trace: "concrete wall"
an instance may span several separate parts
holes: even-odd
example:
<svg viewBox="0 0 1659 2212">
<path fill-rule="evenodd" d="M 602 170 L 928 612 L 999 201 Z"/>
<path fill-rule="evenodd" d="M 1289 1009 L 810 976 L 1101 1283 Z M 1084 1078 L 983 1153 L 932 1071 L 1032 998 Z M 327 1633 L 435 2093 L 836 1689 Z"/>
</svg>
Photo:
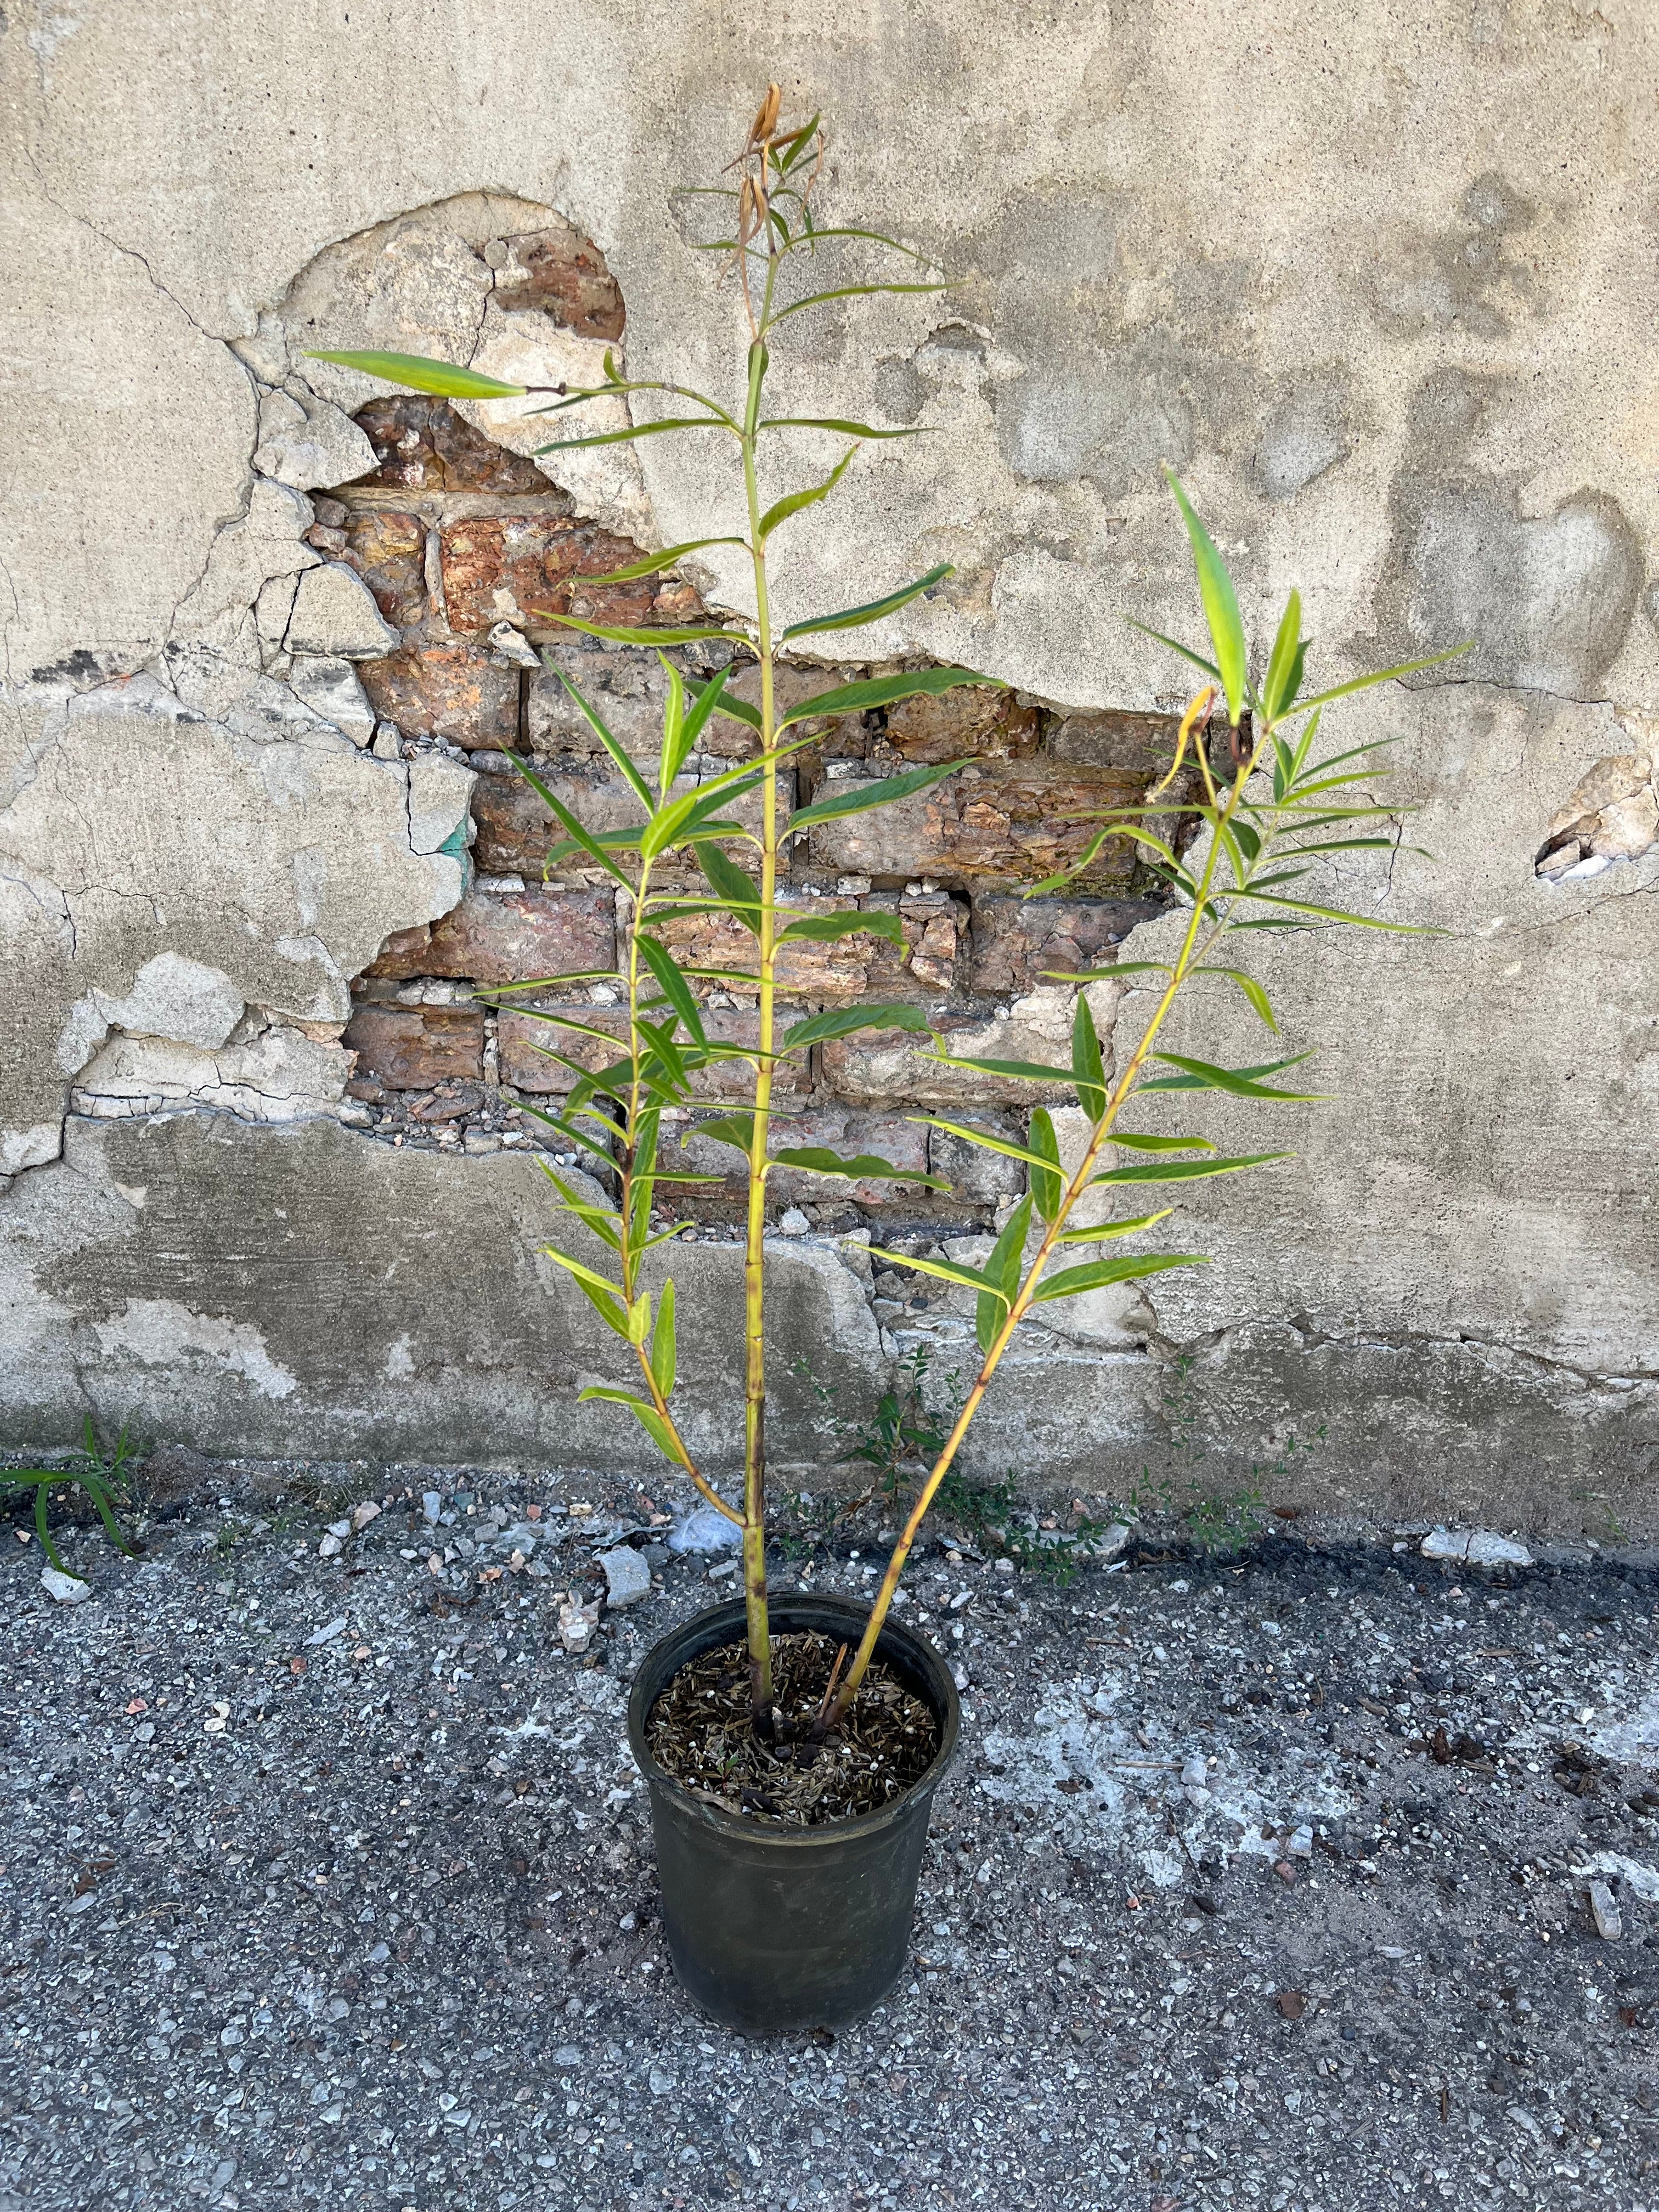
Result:
<svg viewBox="0 0 1659 2212">
<path fill-rule="evenodd" d="M 574 1395 L 611 1358 L 536 1255 L 550 1229 L 524 1098 L 550 1080 L 526 1028 L 480 1012 L 471 987 L 610 960 L 615 911 L 580 875 L 541 884 L 540 836 L 503 752 L 528 747 L 599 821 L 615 798 L 554 684 L 520 665 L 584 574 L 725 524 L 734 489 L 691 441 L 538 468 L 512 410 L 402 410 L 364 380 L 301 359 L 319 342 L 444 352 L 506 374 L 582 375 L 611 343 L 634 374 L 732 383 L 741 320 L 665 198 L 724 160 L 769 71 L 831 122 L 823 210 L 899 230 L 957 273 L 952 292 L 799 318 L 780 396 L 933 433 L 864 454 L 820 526 L 782 540 L 779 598 L 795 614 L 866 597 L 943 558 L 957 574 L 934 598 L 848 641 L 860 662 L 964 661 L 1015 687 L 998 705 L 826 726 L 805 780 L 966 746 L 976 768 L 880 834 L 797 851 L 793 889 L 899 912 L 905 955 L 855 938 L 794 981 L 802 1004 L 913 996 L 951 1032 L 1047 1035 L 1069 1012 L 1042 967 L 1157 944 L 1169 927 L 1127 863 L 1040 912 L 1018 894 L 1065 846 L 1074 807 L 1133 801 L 1156 769 L 1180 675 L 1122 617 L 1194 635 L 1198 614 L 1159 461 L 1174 461 L 1229 556 L 1256 624 L 1299 583 L 1322 682 L 1469 635 L 1478 649 L 1443 677 L 1350 708 L 1347 737 L 1397 740 L 1392 794 L 1420 810 L 1375 868 L 1345 871 L 1345 898 L 1448 934 L 1262 942 L 1259 969 L 1335 1101 L 1285 1125 L 1295 1165 L 1182 1206 L 1176 1228 L 1217 1261 L 1024 1345 L 997 1389 L 975 1462 L 1065 1488 L 1122 1490 L 1196 1419 L 1202 1484 L 1226 1488 L 1322 1431 L 1270 1493 L 1339 1510 L 1472 1511 L 1564 1530 L 1652 1529 L 1659 1293 L 1652 1258 L 1659 498 L 1657 25 L 1637 0 L 1383 8 L 1150 5 L 772 10 L 766 52 L 740 15 L 701 4 L 354 5 L 226 11 L 21 0 L 0 29 L 9 314 L 0 428 L 1 1437 L 60 1442 L 86 1410 L 210 1450 L 630 1461 L 635 1436 Z M 778 1370 L 802 1357 L 859 1412 L 908 1344 L 967 1364 L 963 1316 L 868 1265 L 867 1237 L 914 1251 L 993 1226 L 1008 1191 L 962 1181 L 952 1201 L 801 1188 L 779 1256 Z M 908 1160 L 938 1079 L 881 1041 L 814 1061 L 796 1105 Z M 702 1446 L 728 1459 L 734 1279 L 718 1192 L 676 1272 L 704 1291 Z M 643 746 L 661 681 L 648 655 L 572 659 Z M 645 593 L 644 618 L 744 603 L 743 578 L 714 558 Z M 1207 1056 L 1260 1056 L 1248 1010 L 1218 999 L 1187 1017 Z M 811 1464 L 829 1439 L 810 1391 L 781 1381 L 779 1452 Z M 1014 1127 L 1031 1096 L 956 1090 L 953 1103 Z M 1141 1016 L 1133 988 L 1097 994 L 1121 1042 Z M 713 1011 L 740 1036 L 744 993 Z"/>
</svg>

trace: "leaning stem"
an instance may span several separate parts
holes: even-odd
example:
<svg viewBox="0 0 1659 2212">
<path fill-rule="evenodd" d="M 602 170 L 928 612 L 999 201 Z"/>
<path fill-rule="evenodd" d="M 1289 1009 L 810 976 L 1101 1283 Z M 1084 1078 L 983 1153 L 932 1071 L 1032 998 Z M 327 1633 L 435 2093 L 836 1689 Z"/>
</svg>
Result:
<svg viewBox="0 0 1659 2212">
<path fill-rule="evenodd" d="M 921 1523 L 973 1420 L 1003 1354 L 1030 1305 L 1071 1211 L 1089 1184 L 1096 1162 L 1124 1103 L 1133 1092 L 1142 1067 L 1187 976 L 1226 930 L 1225 920 L 1218 922 L 1200 945 L 1199 937 L 1223 840 L 1213 836 L 1180 953 L 1156 1009 L 1122 1075 L 1116 1081 L 1079 1165 L 1070 1179 L 1056 1213 L 989 1349 L 970 1392 L 900 1534 L 877 1594 L 859 1647 L 836 1701 L 820 1723 L 824 1733 L 838 1725 L 853 1702 L 872 1659 L 898 1583 Z M 1255 762 L 1254 755 L 1242 767 L 1220 819 L 1230 823 Z"/>
</svg>

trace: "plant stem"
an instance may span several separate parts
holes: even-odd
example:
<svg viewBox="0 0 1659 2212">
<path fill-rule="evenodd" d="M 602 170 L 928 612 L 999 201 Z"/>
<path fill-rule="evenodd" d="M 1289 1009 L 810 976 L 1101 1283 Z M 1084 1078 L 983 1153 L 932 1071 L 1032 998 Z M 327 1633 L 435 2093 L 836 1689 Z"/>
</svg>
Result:
<svg viewBox="0 0 1659 2212">
<path fill-rule="evenodd" d="M 838 1724 L 851 1705 L 870 1663 L 901 1576 L 921 1525 L 972 1422 L 1002 1356 L 1030 1304 L 1070 1212 L 1088 1186 L 1097 1157 L 1124 1103 L 1133 1091 L 1143 1066 L 1182 984 L 1194 963 L 1207 954 L 1228 925 L 1221 919 L 1200 946 L 1198 939 L 1223 839 L 1213 836 L 1182 948 L 1156 1009 L 1122 1075 L 1118 1078 L 1030 1267 L 988 1352 L 971 1390 L 901 1533 L 879 1587 L 857 1652 L 838 1695 L 822 1724 L 824 1733 Z M 1230 823 L 1255 763 L 1254 755 L 1241 769 L 1220 818 Z M 1267 740 L 1264 731 L 1257 749 Z"/>
<path fill-rule="evenodd" d="M 763 747 L 761 903 L 758 916 L 758 1037 L 749 1171 L 744 1273 L 745 1322 L 744 1474 L 743 1562 L 755 1725 L 765 1737 L 773 1734 L 773 1687 L 765 1565 L 765 1382 L 763 1343 L 765 1188 L 775 1036 L 775 898 L 777 868 L 776 768 L 775 758 L 775 688 L 769 597 L 757 473 L 757 417 L 766 352 L 758 337 L 750 349 L 748 402 L 742 446 L 757 606 Z"/>
</svg>

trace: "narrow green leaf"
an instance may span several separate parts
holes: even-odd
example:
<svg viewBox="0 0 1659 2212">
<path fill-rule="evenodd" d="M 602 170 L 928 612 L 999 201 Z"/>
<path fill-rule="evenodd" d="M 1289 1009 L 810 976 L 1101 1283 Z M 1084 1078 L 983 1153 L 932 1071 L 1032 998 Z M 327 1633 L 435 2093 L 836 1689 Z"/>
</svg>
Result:
<svg viewBox="0 0 1659 2212">
<path fill-rule="evenodd" d="M 961 685 L 981 685 L 998 689 L 1007 688 L 999 679 L 970 671 L 950 667 L 933 667 L 840 686 L 795 704 L 777 720 L 779 731 L 797 721 L 823 715 L 841 715 L 866 710 L 914 696 L 936 696 Z"/>
<path fill-rule="evenodd" d="M 649 815 L 654 803 L 650 789 L 635 768 L 629 756 L 576 684 L 560 670 L 561 682 L 599 738 L 630 789 Z"/>
<path fill-rule="evenodd" d="M 763 732 L 763 722 L 758 709 L 734 696 L 721 695 L 717 697 L 715 710 L 726 718 L 741 723 L 758 734 Z M 700 687 L 692 686 L 692 695 L 699 704 L 713 691 L 717 691 L 731 672 L 729 668 L 722 671 L 709 684 Z"/>
<path fill-rule="evenodd" d="M 590 575 L 573 576 L 571 584 L 582 586 L 629 581 L 659 574 L 685 556 L 706 547 L 718 545 L 744 546 L 744 539 L 732 537 L 711 537 L 685 542 L 650 555 L 624 567 Z"/>
<path fill-rule="evenodd" d="M 751 1152 L 753 1139 L 753 1121 L 751 1115 L 735 1115 L 712 1118 L 696 1122 L 686 1133 L 708 1139 L 732 1147 L 746 1155 Z"/>
<path fill-rule="evenodd" d="M 1044 1155 L 990 1132 L 934 1116 L 912 1116 L 918 1125 L 939 1129 L 982 1149 L 986 1149 L 1022 1162 L 1035 1170 L 1048 1164 Z"/>
<path fill-rule="evenodd" d="M 946 281 L 931 282 L 875 282 L 843 285 L 806 295 L 775 312 L 769 319 L 769 329 L 787 318 L 816 306 L 843 298 L 881 295 L 927 294 L 950 289 Z"/>
<path fill-rule="evenodd" d="M 897 1266 L 919 1271 L 939 1279 L 983 1292 L 989 1280 L 986 1275 L 961 1263 L 920 1258 L 906 1254 L 897 1254 L 871 1246 L 871 1257 L 886 1260 Z"/>
<path fill-rule="evenodd" d="M 1220 672 L 1213 663 L 1177 641 L 1132 617 L 1125 617 L 1130 626 L 1169 648 L 1219 682 Z"/>
<path fill-rule="evenodd" d="M 708 1043 L 700 1008 L 683 973 L 665 947 L 641 929 L 635 937 L 640 952 L 690 1037 L 700 1048 Z"/>
<path fill-rule="evenodd" d="M 1451 933 L 1443 927 L 1426 925 L 1412 925 L 1329 908 L 1319 903 L 1285 898 L 1244 887 L 1232 895 L 1317 917 L 1330 921 L 1403 934 L 1443 935 Z"/>
<path fill-rule="evenodd" d="M 625 1340 L 628 1331 L 626 1311 L 613 1284 L 551 1246 L 545 1248 L 544 1255 L 570 1274 L 577 1286 L 614 1332 Z"/>
<path fill-rule="evenodd" d="M 696 693 L 691 708 L 684 714 L 680 733 L 676 773 L 693 750 L 705 726 L 716 710 L 729 711 L 722 705 L 724 685 L 732 672 L 729 665 L 720 672 Z M 660 656 L 677 680 L 679 673 L 664 656 Z M 684 686 L 680 685 L 682 697 Z"/>
<path fill-rule="evenodd" d="M 519 755 L 509 752 L 507 757 L 520 775 L 529 782 L 567 832 L 571 844 L 582 851 L 617 884 L 631 891 L 632 885 L 626 873 L 617 866 L 601 845 L 551 793 L 542 781 Z"/>
<path fill-rule="evenodd" d="M 808 915 L 790 923 L 776 938 L 779 946 L 793 942 L 832 942 L 848 935 L 866 933 L 884 938 L 902 950 L 906 943 L 902 926 L 896 914 L 854 911 Z"/>
<path fill-rule="evenodd" d="M 1374 686 L 1431 668 L 1474 650 L 1474 640 L 1416 661 L 1402 664 L 1358 678 L 1297 702 L 1294 711 L 1298 715 Z"/>
<path fill-rule="evenodd" d="M 897 1029 L 908 1031 L 927 1031 L 930 1024 L 923 1011 L 911 1005 L 865 1005 L 828 1010 L 796 1024 L 786 1034 L 781 1042 L 784 1051 L 799 1050 L 811 1044 L 849 1035 L 866 1029 Z"/>
<path fill-rule="evenodd" d="M 1144 1079 L 1136 1086 L 1136 1095 L 1143 1091 L 1188 1091 L 1215 1087 L 1192 1073 L 1174 1076 Z M 1283 1073 L 1313 1056 L 1311 1049 L 1267 1063 L 1251 1066 L 1231 1071 L 1233 1075 L 1242 1079 L 1254 1080 Z"/>
<path fill-rule="evenodd" d="M 1236 983 L 1258 1016 L 1273 1033 L 1278 1034 L 1278 1027 L 1267 992 L 1258 981 L 1237 968 L 1206 967 L 1194 972 L 1221 975 L 1229 978 Z"/>
<path fill-rule="evenodd" d="M 1158 1154 L 1192 1150 L 1214 1151 L 1215 1147 L 1209 1140 L 1194 1138 L 1148 1135 L 1121 1131 L 1115 1127 L 1109 1134 L 1112 1145 L 1131 1151 Z"/>
<path fill-rule="evenodd" d="M 1107 1221 L 1090 1227 L 1062 1231 L 1057 1241 L 1058 1245 L 1071 1248 L 1111 1240 L 1140 1232 L 1169 1218 L 1175 1209 L 1168 1206 L 1152 1214 L 1131 1219 Z"/>
<path fill-rule="evenodd" d="M 1114 963 L 1098 969 L 1079 971 L 1040 971 L 1044 979 L 1085 984 L 1112 981 L 1133 975 L 1156 973 L 1171 975 L 1173 969 L 1170 963 L 1153 962 Z"/>
<path fill-rule="evenodd" d="M 675 1465 L 685 1465 L 684 1455 L 675 1442 L 671 1429 L 649 1403 L 625 1391 L 605 1386 L 587 1386 L 578 1395 L 581 1400 L 596 1399 L 623 1404 L 631 1411 L 665 1457 Z"/>
<path fill-rule="evenodd" d="M 598 624 L 566 614 L 550 613 L 545 619 L 609 641 L 653 647 L 706 641 L 722 641 L 735 646 L 749 647 L 750 640 L 743 632 L 708 625 L 673 627 L 624 627 Z"/>
<path fill-rule="evenodd" d="M 641 1292 L 627 1310 L 626 1322 L 628 1340 L 635 1346 L 643 1347 L 649 1337 L 652 1301 L 649 1292 Z"/>
<path fill-rule="evenodd" d="M 1292 675 L 1297 665 L 1300 641 L 1301 602 L 1298 590 L 1292 588 L 1279 626 L 1261 690 L 1261 706 L 1264 720 L 1270 725 L 1276 721 L 1294 695 L 1291 686 Z"/>
<path fill-rule="evenodd" d="M 1182 1182 L 1206 1179 L 1246 1170 L 1261 1165 L 1276 1163 L 1296 1157 L 1289 1152 L 1273 1154 L 1192 1161 L 1173 1160 L 1106 1170 L 1091 1177 L 1091 1185 L 1116 1186 Z"/>
<path fill-rule="evenodd" d="M 694 428 L 728 428 L 720 419 L 710 416 L 692 418 L 663 418 L 609 433 L 593 434 L 573 439 L 553 441 L 532 449 L 532 458 L 556 452 L 616 445 L 659 434 Z"/>
<path fill-rule="evenodd" d="M 1005 1226 L 986 1264 L 985 1273 L 989 1288 L 981 1293 L 976 1303 L 975 1334 L 981 1352 L 988 1353 L 1019 1287 L 1032 1207 L 1032 1197 L 1028 1194 L 1018 1204 Z"/>
<path fill-rule="evenodd" d="M 827 498 L 844 473 L 858 449 L 855 446 L 850 447 L 821 484 L 780 497 L 763 515 L 758 525 L 757 536 L 763 543 L 787 520 Z"/>
<path fill-rule="evenodd" d="M 1080 993 L 1076 1004 L 1073 1030 L 1073 1067 L 1079 1103 L 1091 1121 L 1098 1121 L 1105 1110 L 1107 1088 L 1099 1043 L 1087 997 Z"/>
<path fill-rule="evenodd" d="M 1062 1171 L 1057 1139 L 1048 1109 L 1039 1107 L 1030 1115 L 1030 1133 L 1033 1149 L 1045 1164 L 1031 1168 L 1030 1186 L 1039 1214 L 1045 1223 L 1052 1223 L 1058 1214 L 1066 1188 L 1066 1179 Z"/>
<path fill-rule="evenodd" d="M 1202 1060 L 1169 1053 L 1156 1053 L 1151 1056 L 1162 1063 L 1171 1066 L 1194 1079 L 1197 1087 L 1219 1090 L 1231 1096 L 1287 1103 L 1311 1103 L 1323 1094 L 1299 1094 L 1266 1086 L 1248 1071 L 1231 1071 Z M 1156 1080 L 1139 1085 L 1140 1091 L 1169 1086 Z"/>
<path fill-rule="evenodd" d="M 1182 513 L 1190 541 L 1204 608 L 1232 726 L 1237 727 L 1248 700 L 1247 646 L 1234 587 L 1225 565 L 1171 469 L 1164 471 Z"/>
<path fill-rule="evenodd" d="M 869 782 L 854 781 L 838 783 L 830 795 L 797 811 L 788 818 L 787 832 L 793 832 L 821 822 L 845 817 L 884 805 L 927 789 L 965 764 L 961 759 L 917 768 L 890 777 Z"/>
<path fill-rule="evenodd" d="M 782 631 L 781 642 L 801 636 L 839 631 L 872 623 L 904 607 L 956 572 L 952 564 L 942 562 L 910 584 L 879 599 L 836 613 L 793 623 Z"/>
<path fill-rule="evenodd" d="M 1090 1263 L 1067 1270 L 1042 1282 L 1033 1297 L 1033 1304 L 1063 1298 L 1128 1280 L 1141 1279 L 1173 1268 L 1208 1263 L 1208 1255 L 1187 1254 L 1167 1255 L 1145 1255 Z"/>
<path fill-rule="evenodd" d="M 770 430 L 789 427 L 805 428 L 838 433 L 860 438 L 888 439 L 908 437 L 925 434 L 921 428 L 909 428 L 900 429 L 883 428 L 845 418 L 823 417 L 819 418 L 768 418 L 757 423 L 757 430 Z"/>
<path fill-rule="evenodd" d="M 708 842 L 695 845 L 698 863 L 725 910 L 730 911 L 753 933 L 759 934 L 759 913 L 764 902 L 762 892 L 755 882 L 714 843 Z"/>
<path fill-rule="evenodd" d="M 526 396 L 528 386 L 506 382 L 432 358 L 393 352 L 372 350 L 331 351 L 307 351 L 303 357 L 332 362 L 420 392 L 448 398 L 493 398 Z"/>
<path fill-rule="evenodd" d="M 1073 1085 L 1075 1079 L 1073 1069 L 1018 1060 L 1004 1060 L 953 1055 L 940 1050 L 924 1055 L 951 1068 L 967 1070 L 1021 1081 L 1048 1085 Z"/>
<path fill-rule="evenodd" d="M 886 1179 L 948 1192 L 951 1186 L 938 1179 L 900 1167 L 882 1157 L 865 1153 L 845 1158 L 823 1147 L 784 1147 L 771 1152 L 769 1164 L 789 1167 L 812 1173 L 854 1180 Z"/>
</svg>

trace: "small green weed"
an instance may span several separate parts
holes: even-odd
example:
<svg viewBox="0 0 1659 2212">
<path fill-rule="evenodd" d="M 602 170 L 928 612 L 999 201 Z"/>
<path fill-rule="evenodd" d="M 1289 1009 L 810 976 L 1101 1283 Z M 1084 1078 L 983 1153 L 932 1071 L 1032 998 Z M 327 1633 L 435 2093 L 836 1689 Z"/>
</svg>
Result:
<svg viewBox="0 0 1659 2212">
<path fill-rule="evenodd" d="M 1195 1502 L 1181 1517 L 1181 1528 L 1190 1541 L 1211 1556 L 1227 1556 L 1243 1550 L 1269 1526 L 1260 1489 L 1250 1488 L 1227 1494 L 1199 1492 Z"/>
<path fill-rule="evenodd" d="M 889 1502 L 899 1497 L 906 1474 L 929 1469 L 946 1443 L 963 1401 L 959 1372 L 954 1370 L 943 1379 L 944 1401 L 936 1413 L 924 1402 L 934 1355 L 927 1346 L 917 1345 L 902 1357 L 896 1374 L 869 1419 L 859 1423 L 838 1412 L 838 1387 L 819 1382 L 804 1358 L 797 1361 L 793 1370 L 807 1383 L 825 1413 L 837 1440 L 845 1446 L 836 1464 L 865 1466 L 870 1472 L 870 1487 L 844 1511 L 849 1516 L 878 1496 Z"/>
<path fill-rule="evenodd" d="M 126 1471 L 128 1462 L 138 1455 L 124 1426 L 112 1452 L 106 1456 L 100 1446 L 90 1414 L 84 1422 L 83 1449 L 57 1466 L 0 1469 L 0 1488 L 33 1492 L 33 1516 L 38 1537 L 53 1567 L 68 1572 L 50 1534 L 47 1516 L 49 1496 L 55 1487 L 79 1487 L 94 1507 L 111 1541 L 127 1556 L 136 1555 L 116 1517 L 115 1508 L 126 1506 L 130 1498 L 130 1485 Z"/>
</svg>

